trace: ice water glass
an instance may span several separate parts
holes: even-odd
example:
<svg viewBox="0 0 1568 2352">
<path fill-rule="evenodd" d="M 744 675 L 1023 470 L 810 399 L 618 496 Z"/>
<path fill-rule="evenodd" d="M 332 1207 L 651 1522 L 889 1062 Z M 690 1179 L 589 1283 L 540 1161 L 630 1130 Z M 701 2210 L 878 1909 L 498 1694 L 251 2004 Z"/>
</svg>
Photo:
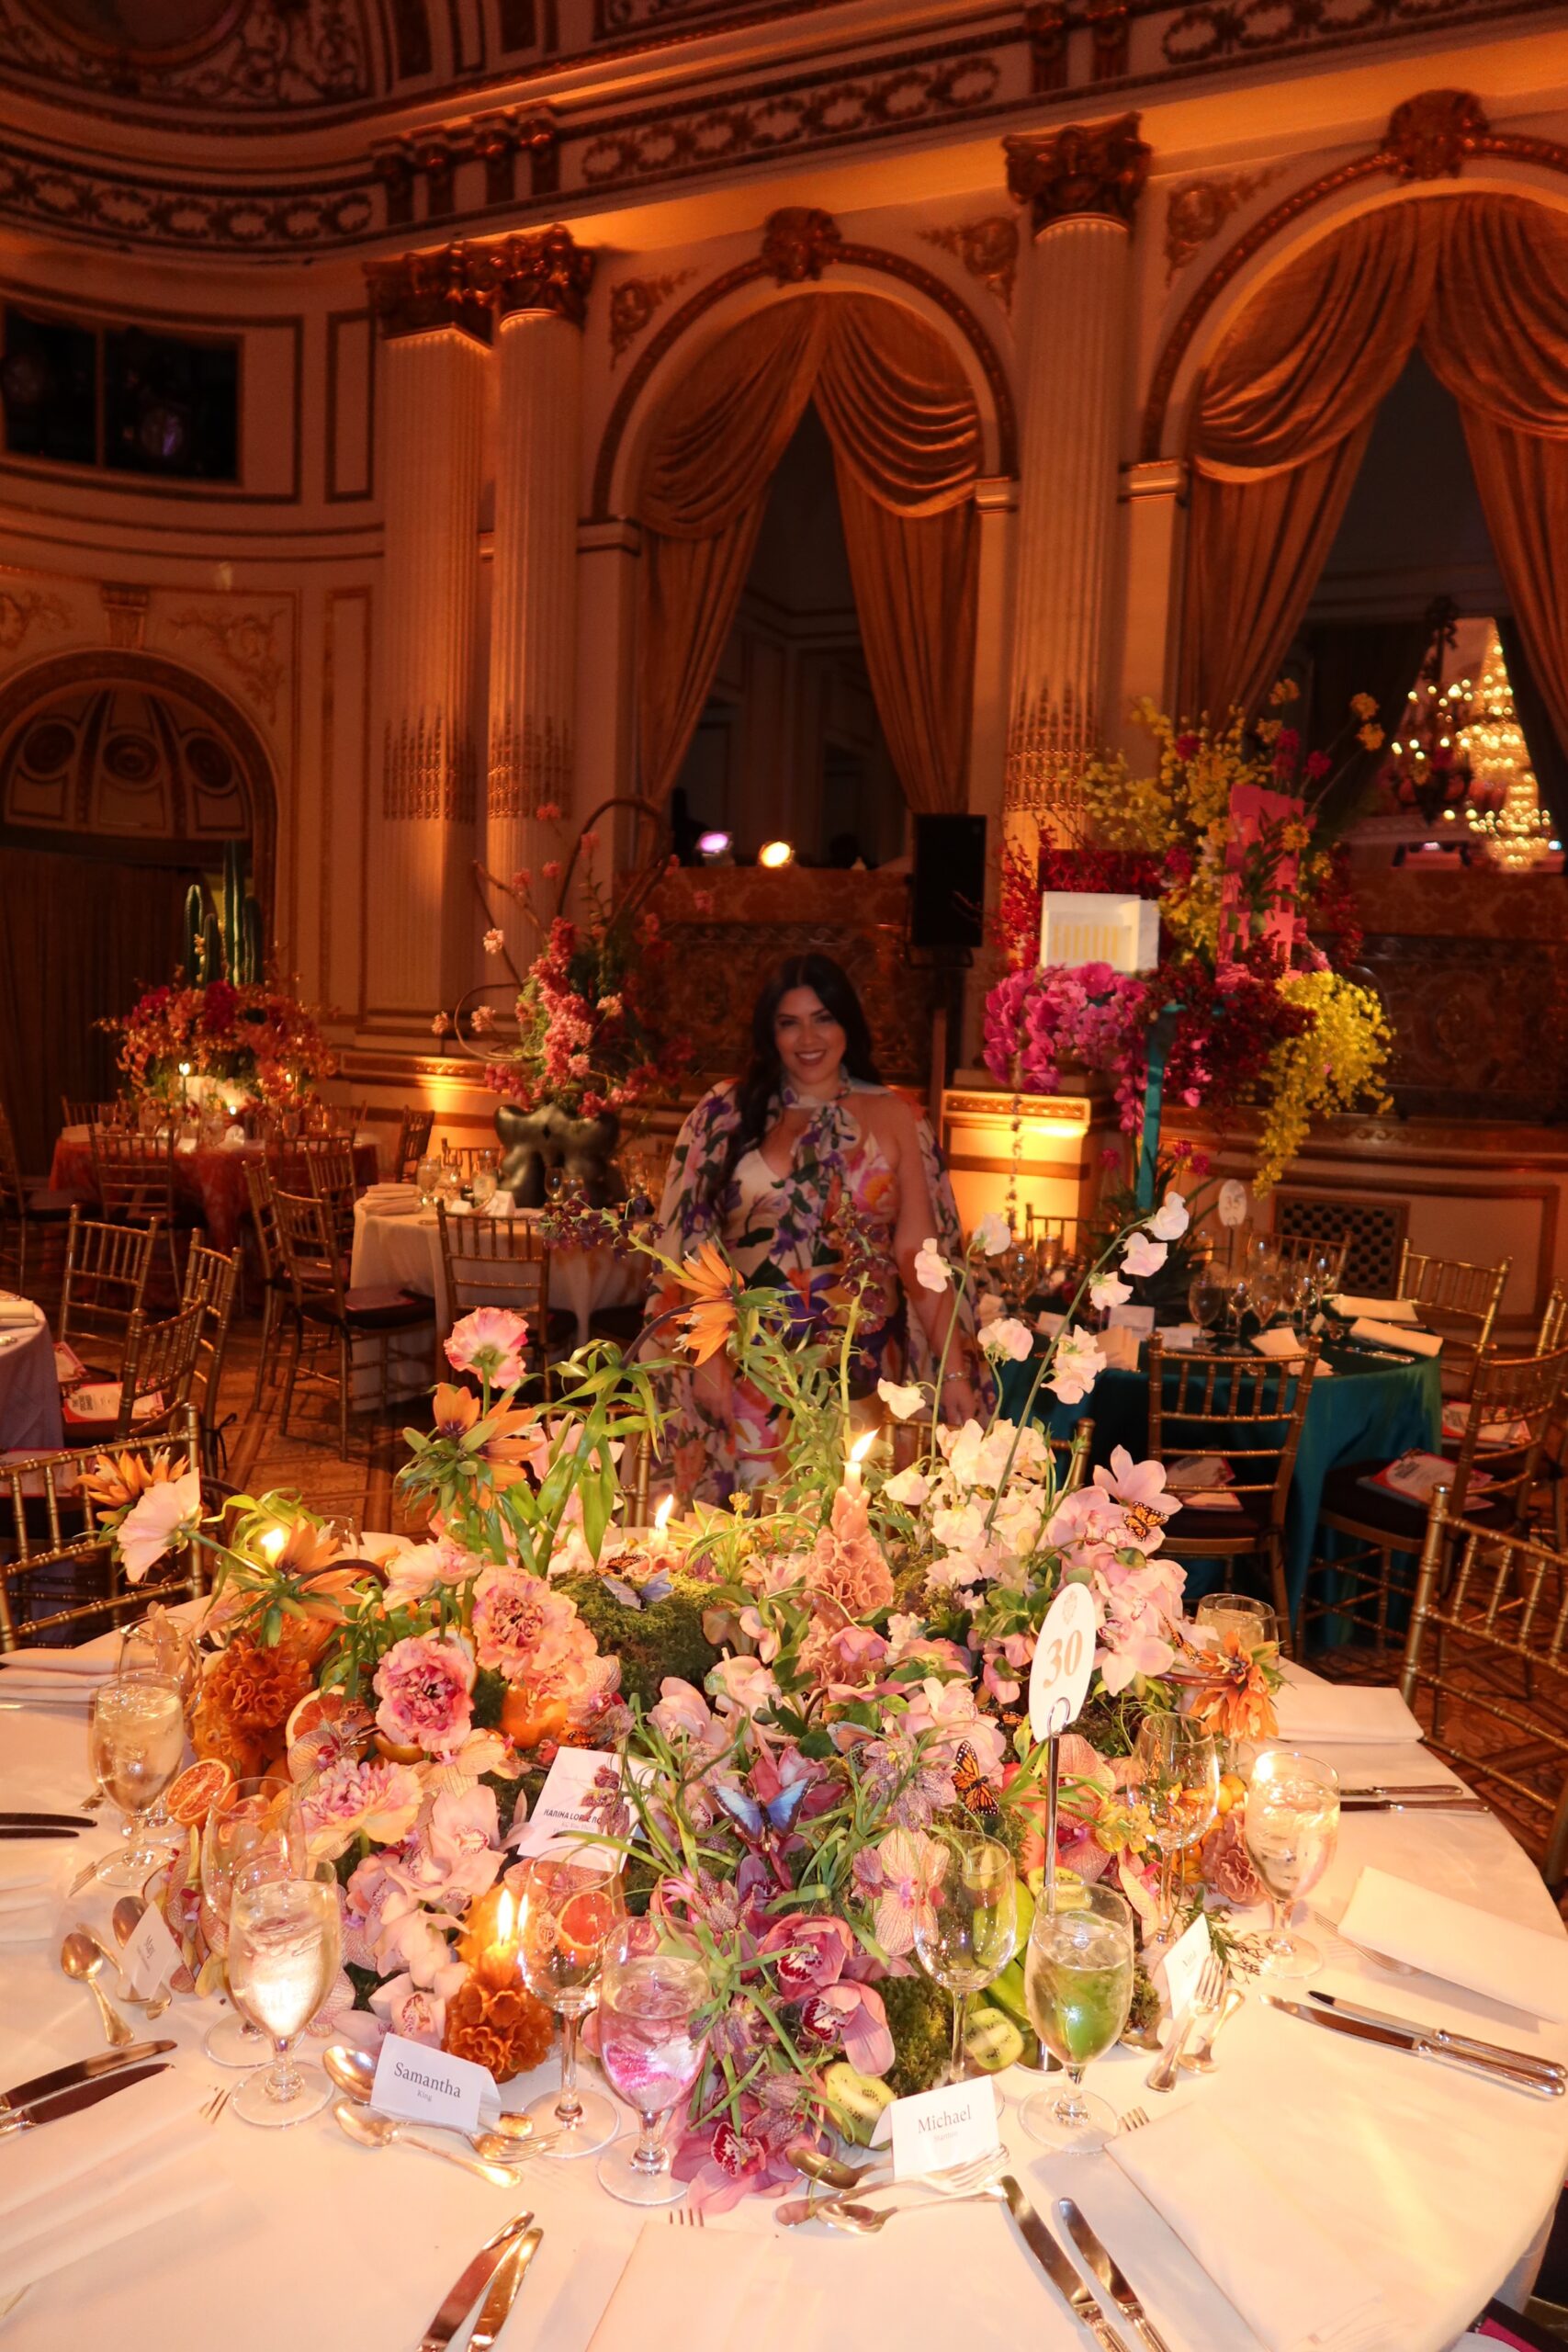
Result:
<svg viewBox="0 0 1568 2352">
<path fill-rule="evenodd" d="M 90 1724 L 90 1761 L 98 1786 L 120 1811 L 128 1849 L 101 1865 L 96 1874 L 103 1884 L 139 1890 L 149 1874 L 168 1858 L 149 1836 L 149 1815 L 179 1771 L 185 1750 L 186 1724 L 180 1686 L 172 1677 L 135 1671 L 105 1683 L 93 1696 Z"/>
<path fill-rule="evenodd" d="M 1204 1837 L 1217 1815 L 1221 1768 L 1219 1742 L 1195 1721 L 1170 1713 L 1147 1715 L 1139 1729 L 1134 1753 L 1138 1796 L 1149 1814 L 1155 1841 L 1161 1855 L 1156 1934 L 1149 1942 L 1165 1947 L 1170 1941 L 1174 1927 L 1176 1873 L 1179 1858 Z"/>
<path fill-rule="evenodd" d="M 595 2001 L 605 1948 L 625 1919 L 619 1883 L 595 1858 L 586 1860 L 570 1853 L 540 1856 L 527 1863 L 515 1887 L 518 1903 L 518 1966 L 526 1989 L 558 2014 L 561 2028 L 561 2080 L 558 2093 L 541 2095 L 526 2109 L 540 2135 L 553 2134 L 553 2145 L 542 2152 L 557 2159 L 574 2159 L 596 2153 L 615 2138 L 619 2120 L 612 2102 L 593 2090 L 581 2091 L 577 2078 L 577 2041 L 581 2018 Z"/>
<path fill-rule="evenodd" d="M 1190 1283 L 1188 1295 L 1189 1311 L 1200 1328 L 1205 1347 L 1211 1344 L 1210 1335 L 1224 1313 L 1227 1296 L 1227 1283 L 1224 1271 L 1211 1258 L 1201 1265 Z"/>
<path fill-rule="evenodd" d="M 706 1967 L 690 1946 L 670 1946 L 650 1920 L 629 1921 L 606 1952 L 600 1984 L 598 2030 L 600 2063 L 613 2087 L 640 2118 L 635 2143 L 625 2138 L 602 2158 L 596 2171 L 600 2184 L 621 2201 L 644 2206 L 671 2204 L 684 2195 L 684 2185 L 673 2179 L 666 2135 L 670 2119 L 684 2106 L 704 2064 L 710 1989 Z"/>
<path fill-rule="evenodd" d="M 231 1900 L 227 1967 L 230 1992 L 238 2008 L 265 2033 L 273 2049 L 273 2064 L 251 2075 L 232 2101 L 232 2111 L 244 2121 L 267 2129 L 295 2124 L 319 2112 L 330 2095 L 330 2085 L 319 2068 L 301 2072 L 292 2055 L 294 2044 L 324 2003 L 339 1972 L 342 1939 L 340 1898 L 335 1871 L 327 1862 L 299 1876 L 279 1876 L 265 1862 L 245 1865 L 237 1872 Z"/>
<path fill-rule="evenodd" d="M 1036 2092 L 1021 2109 L 1021 2123 L 1032 2137 L 1059 2154 L 1089 2153 L 1101 2147 L 1116 2128 L 1116 2115 L 1103 2100 L 1084 2095 L 1081 2079 L 1089 2064 L 1115 2045 L 1126 2024 L 1134 1990 L 1134 1953 L 1133 1914 L 1124 1897 L 1098 1883 L 1074 1891 L 1072 1900 L 1049 1910 L 1043 1902 L 1035 1910 L 1025 1958 L 1025 2006 L 1042 2043 L 1067 2072 L 1066 2088 Z"/>
<path fill-rule="evenodd" d="M 277 1875 L 302 1874 L 306 1858 L 304 1833 L 295 1810 L 295 1784 L 279 1777 L 264 1776 L 242 1779 L 231 1785 L 210 1807 L 201 1839 L 200 1870 L 203 1901 L 202 1923 L 209 1948 L 220 1956 L 227 1954 L 231 1900 L 236 1872 L 253 1874 L 270 1862 Z M 251 2068 L 262 2064 L 266 2054 L 265 2036 L 236 2010 L 211 2025 L 202 2041 L 205 2053 L 222 2066 Z"/>
<path fill-rule="evenodd" d="M 469 1182 L 470 1199 L 475 1211 L 482 1214 L 487 1212 L 497 1190 L 498 1178 L 495 1153 L 487 1150 L 477 1154 L 472 1165 Z"/>
<path fill-rule="evenodd" d="M 1340 1815 L 1339 1784 L 1335 1770 L 1321 1760 L 1295 1751 L 1271 1747 L 1261 1751 L 1252 1765 L 1244 1814 L 1244 1838 L 1247 1852 L 1269 1894 L 1272 1911 L 1271 1928 L 1259 1962 L 1259 1973 L 1296 1976 L 1312 1974 L 1322 1965 L 1322 1951 L 1308 1939 L 1289 1933 L 1291 1907 L 1322 1879 L 1336 1850 Z"/>
<path fill-rule="evenodd" d="M 420 1207 L 427 1208 L 433 1204 L 441 1167 L 439 1155 L 431 1152 L 419 1160 L 416 1170 L 416 1183 Z"/>
<path fill-rule="evenodd" d="M 928 1974 L 952 1996 L 953 2027 L 947 2081 L 956 2083 L 965 2078 L 964 2042 L 969 1996 L 992 1983 L 1010 1961 L 1016 1946 L 1017 1926 L 1014 1866 L 1009 1850 L 998 1841 L 978 1834 L 938 1830 L 944 1854 L 940 1875 L 925 1887 L 916 1911 L 913 1928 L 915 1952 Z"/>
</svg>

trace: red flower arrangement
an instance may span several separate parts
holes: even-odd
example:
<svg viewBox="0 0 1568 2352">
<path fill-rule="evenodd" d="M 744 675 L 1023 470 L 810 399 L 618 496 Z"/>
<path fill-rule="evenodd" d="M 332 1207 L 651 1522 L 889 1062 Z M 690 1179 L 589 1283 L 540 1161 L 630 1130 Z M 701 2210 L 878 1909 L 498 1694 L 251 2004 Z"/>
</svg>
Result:
<svg viewBox="0 0 1568 2352">
<path fill-rule="evenodd" d="M 100 1024 L 120 1040 L 117 1065 L 135 1093 L 166 1096 L 178 1091 L 182 1064 L 192 1074 L 229 1080 L 245 1098 L 282 1103 L 299 1095 L 311 1081 L 333 1074 L 338 1065 L 311 1012 L 282 989 L 263 984 L 238 987 L 225 979 L 187 986 L 178 972 L 174 982 L 147 990 L 126 1018 Z"/>
</svg>

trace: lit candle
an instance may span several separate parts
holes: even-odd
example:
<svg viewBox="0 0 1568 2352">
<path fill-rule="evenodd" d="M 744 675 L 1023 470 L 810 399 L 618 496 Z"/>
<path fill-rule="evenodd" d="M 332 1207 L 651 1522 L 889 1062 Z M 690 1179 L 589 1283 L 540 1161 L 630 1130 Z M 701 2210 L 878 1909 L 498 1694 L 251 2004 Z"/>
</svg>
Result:
<svg viewBox="0 0 1568 2352">
<path fill-rule="evenodd" d="M 668 1557 L 675 1548 L 668 1532 L 675 1503 L 675 1496 L 672 1489 L 660 1501 L 656 1510 L 648 1544 L 649 1556 L 656 1559 Z"/>
<path fill-rule="evenodd" d="M 500 1889 L 492 1927 L 492 1938 L 483 1951 L 478 1972 L 485 1984 L 493 1989 L 503 1989 L 514 1981 L 517 1970 L 516 1900 L 510 1888 Z"/>
<path fill-rule="evenodd" d="M 846 1464 L 845 1486 L 852 1493 L 860 1493 L 863 1486 L 862 1465 L 875 1443 L 878 1432 L 874 1429 L 864 1433 L 850 1449 Z"/>
<path fill-rule="evenodd" d="M 287 1530 L 280 1525 L 273 1525 L 263 1532 L 259 1539 L 259 1546 L 271 1563 L 276 1563 L 283 1550 L 288 1539 Z"/>
</svg>

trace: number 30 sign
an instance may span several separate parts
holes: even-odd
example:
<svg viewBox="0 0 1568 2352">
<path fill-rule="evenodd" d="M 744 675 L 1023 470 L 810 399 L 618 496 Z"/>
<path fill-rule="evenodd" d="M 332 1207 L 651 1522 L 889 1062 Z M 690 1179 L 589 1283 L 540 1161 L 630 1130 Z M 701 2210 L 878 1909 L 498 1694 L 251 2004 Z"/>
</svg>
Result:
<svg viewBox="0 0 1568 2352">
<path fill-rule="evenodd" d="M 1098 1623 L 1092 1592 L 1084 1584 L 1066 1584 L 1049 1608 L 1038 1635 L 1030 1680 L 1029 1707 L 1031 1728 L 1036 1740 L 1057 1736 L 1070 1725 L 1081 1710 L 1092 1673 Z"/>
</svg>

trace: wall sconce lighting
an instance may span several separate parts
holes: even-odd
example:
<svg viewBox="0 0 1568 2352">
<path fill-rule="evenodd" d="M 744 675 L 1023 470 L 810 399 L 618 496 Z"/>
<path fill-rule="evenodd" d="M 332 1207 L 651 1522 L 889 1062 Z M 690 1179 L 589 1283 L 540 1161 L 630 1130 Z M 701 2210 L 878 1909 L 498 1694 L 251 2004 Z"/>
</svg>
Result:
<svg viewBox="0 0 1568 2352">
<path fill-rule="evenodd" d="M 763 844 L 758 854 L 758 863 L 763 867 L 776 869 L 784 867 L 793 863 L 795 854 L 793 847 L 789 842 L 776 839 Z"/>
</svg>

